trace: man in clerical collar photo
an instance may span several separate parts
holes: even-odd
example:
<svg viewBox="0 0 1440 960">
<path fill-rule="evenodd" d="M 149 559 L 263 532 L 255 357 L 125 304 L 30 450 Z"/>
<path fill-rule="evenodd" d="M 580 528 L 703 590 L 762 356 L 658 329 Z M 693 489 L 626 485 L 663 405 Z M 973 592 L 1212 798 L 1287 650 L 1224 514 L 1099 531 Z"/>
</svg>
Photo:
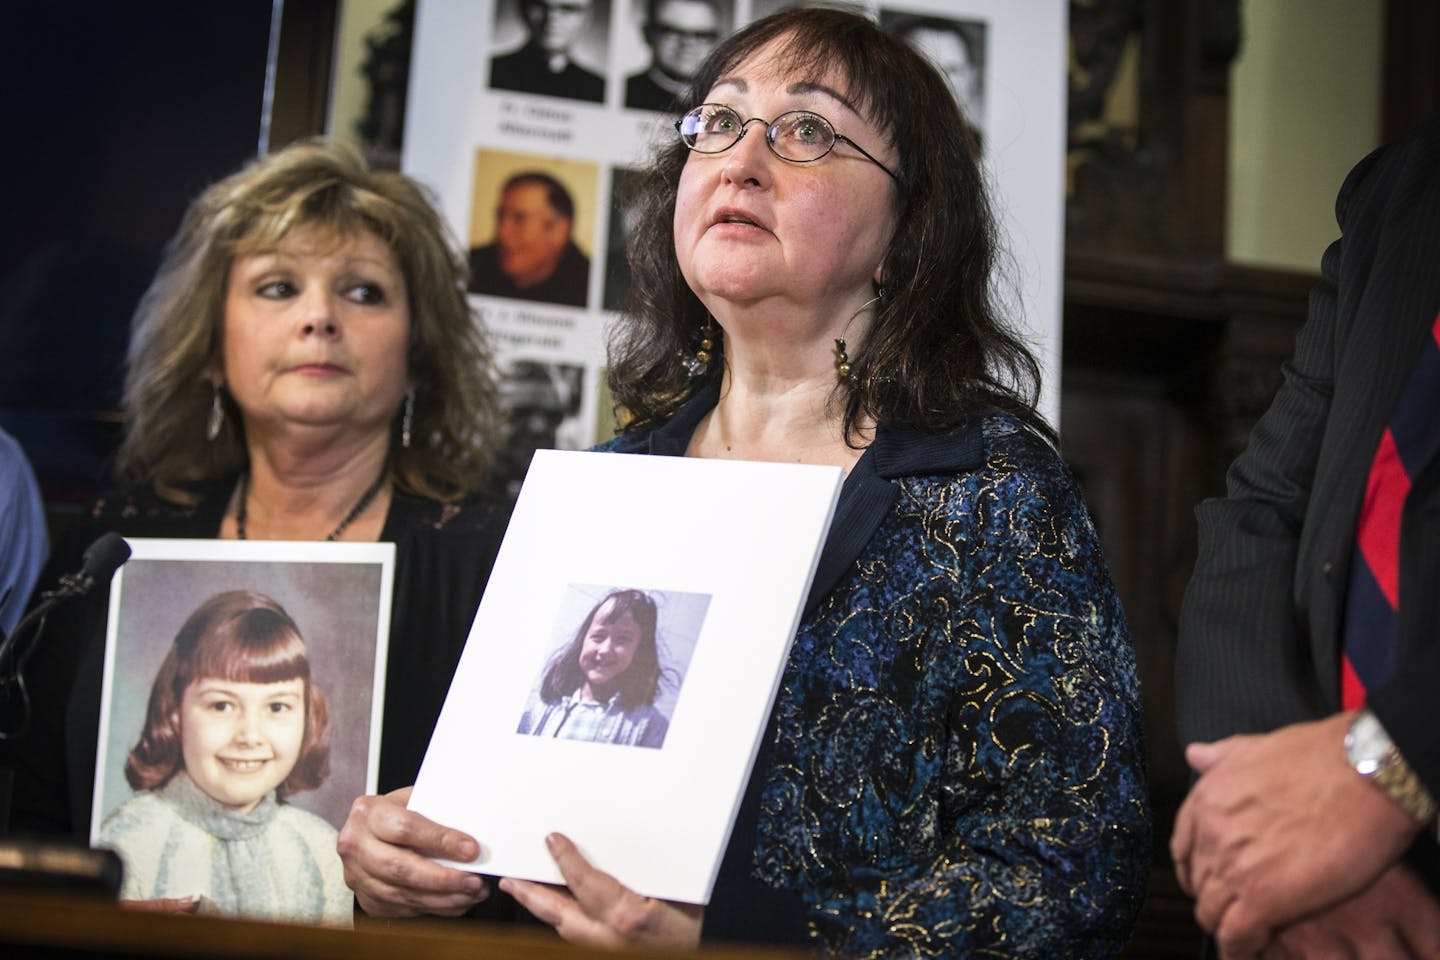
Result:
<svg viewBox="0 0 1440 960">
<path fill-rule="evenodd" d="M 727 29 L 728 16 L 722 15 L 719 0 L 643 0 L 644 16 L 641 34 L 650 52 L 650 64 L 645 70 L 626 79 L 625 106 L 634 109 L 673 111 L 699 66 Z"/>
<path fill-rule="evenodd" d="M 962 20 L 936 16 L 897 14 L 881 11 L 881 24 L 901 36 L 933 62 L 947 80 L 964 116 L 983 144 L 986 123 L 985 108 L 985 74 L 988 57 L 986 37 L 987 25 L 981 20 Z"/>
<path fill-rule="evenodd" d="M 601 73 L 576 63 L 574 52 L 596 12 L 597 0 L 520 0 L 519 11 L 527 37 L 523 45 L 511 52 L 497 56 L 491 61 L 490 88 L 596 102 L 604 101 L 605 82 Z M 608 18 L 602 8 L 594 21 L 602 25 L 602 50 L 603 46 L 603 25 Z M 609 6 L 601 0 L 597 6 Z"/>
</svg>

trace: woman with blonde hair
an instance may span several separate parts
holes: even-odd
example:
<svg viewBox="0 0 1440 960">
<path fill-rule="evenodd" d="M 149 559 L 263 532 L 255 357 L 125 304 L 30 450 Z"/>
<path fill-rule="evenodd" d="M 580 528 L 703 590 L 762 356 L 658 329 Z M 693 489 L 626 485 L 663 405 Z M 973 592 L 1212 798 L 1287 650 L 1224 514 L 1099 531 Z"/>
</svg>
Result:
<svg viewBox="0 0 1440 960">
<path fill-rule="evenodd" d="M 499 420 L 490 354 L 465 300 L 464 264 L 421 186 L 401 174 L 370 170 L 357 153 L 337 144 L 314 141 L 297 144 L 258 161 L 206 190 L 190 207 L 156 277 L 136 310 L 124 395 L 128 422 L 117 465 L 120 480 L 131 486 L 149 486 L 175 502 L 193 502 L 196 485 L 240 472 L 249 460 L 249 420 L 224 372 L 226 318 L 239 266 L 315 238 L 314 254 L 339 253 L 346 239 L 371 235 L 394 261 L 387 266 L 402 283 L 391 303 L 408 314 L 408 336 L 401 341 L 405 380 L 401 397 L 385 404 L 390 427 L 386 452 L 394 485 L 416 496 L 451 503 L 481 489 Z M 362 295 L 357 288 L 348 299 L 363 308 Z"/>
<path fill-rule="evenodd" d="M 135 315 L 124 395 L 127 420 L 116 468 L 124 490 L 95 502 L 69 529 L 44 585 L 75 566 L 83 547 L 110 529 L 128 536 L 395 542 L 397 548 L 380 784 L 399 785 L 413 780 L 498 547 L 506 512 L 487 492 L 489 461 L 500 420 L 491 357 L 466 300 L 466 260 L 422 187 L 398 173 L 371 170 L 355 151 L 319 140 L 299 143 L 257 160 L 204 191 L 191 205 Z M 87 835 L 98 720 L 106 599 L 97 594 L 56 613 L 26 672 L 37 715 L 25 740 L 0 745 L 0 766 L 16 770 L 13 826 L 30 832 Z"/>
</svg>

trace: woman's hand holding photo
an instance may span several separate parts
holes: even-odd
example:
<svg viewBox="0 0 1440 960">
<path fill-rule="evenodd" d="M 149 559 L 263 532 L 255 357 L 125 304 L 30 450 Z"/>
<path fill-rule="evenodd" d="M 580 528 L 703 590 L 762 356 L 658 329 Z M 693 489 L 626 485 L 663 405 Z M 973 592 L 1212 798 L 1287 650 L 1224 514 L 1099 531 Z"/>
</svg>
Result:
<svg viewBox="0 0 1440 960">
<path fill-rule="evenodd" d="M 439 865 L 429 858 L 437 857 L 466 862 L 478 857 L 481 848 L 473 837 L 440 825 L 406 808 L 412 788 L 408 786 L 384 795 L 366 795 L 356 800 L 339 835 L 337 847 L 344 866 L 344 877 L 365 913 L 376 918 L 405 918 L 428 914 L 456 917 L 489 897 L 489 887 L 479 875 Z"/>
<path fill-rule="evenodd" d="M 699 945 L 704 906 L 643 897 L 590 864 L 569 838 L 555 832 L 546 837 L 547 846 L 567 884 L 563 887 L 509 878 L 501 879 L 498 886 L 538 918 L 552 926 L 566 940 L 575 944 L 620 950 L 635 946 L 689 948 Z"/>
</svg>

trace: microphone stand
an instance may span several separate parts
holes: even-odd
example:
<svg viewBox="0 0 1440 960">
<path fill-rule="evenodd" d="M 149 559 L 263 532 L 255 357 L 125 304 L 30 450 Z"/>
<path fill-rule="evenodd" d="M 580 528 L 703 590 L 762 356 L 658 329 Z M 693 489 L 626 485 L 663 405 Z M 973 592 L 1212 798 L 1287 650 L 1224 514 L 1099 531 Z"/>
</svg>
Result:
<svg viewBox="0 0 1440 960">
<path fill-rule="evenodd" d="M 118 533 L 108 532 L 92 543 L 83 553 L 81 570 L 61 576 L 58 588 L 42 594 L 39 602 L 22 618 L 8 637 L 0 633 L 0 740 L 13 741 L 23 738 L 29 730 L 31 711 L 23 674 L 28 658 L 38 646 L 47 614 L 65 600 L 90 592 L 98 583 L 108 583 L 118 568 L 130 557 L 131 548 Z M 64 891 L 99 891 L 113 898 L 119 894 L 124 867 L 112 849 L 93 849 L 76 843 L 8 837 L 14 775 L 12 770 L 0 769 L 0 888 Z M 11 726 L 12 713 L 18 711 L 19 722 Z M 27 632 L 34 630 L 27 644 L 23 642 Z"/>
<path fill-rule="evenodd" d="M 108 582 L 120 565 L 128 559 L 131 552 L 130 547 L 118 533 L 109 532 L 96 539 L 83 553 L 81 569 L 75 573 L 62 575 L 58 588 L 42 593 L 40 602 L 23 617 L 8 637 L 0 636 L 0 741 L 20 739 L 28 732 L 30 715 L 28 694 L 22 672 L 30 656 L 37 647 L 47 614 L 65 600 L 88 593 L 99 582 Z M 33 628 L 34 637 L 28 644 L 22 644 L 22 638 Z M 10 713 L 19 710 L 19 723 L 12 727 Z"/>
</svg>

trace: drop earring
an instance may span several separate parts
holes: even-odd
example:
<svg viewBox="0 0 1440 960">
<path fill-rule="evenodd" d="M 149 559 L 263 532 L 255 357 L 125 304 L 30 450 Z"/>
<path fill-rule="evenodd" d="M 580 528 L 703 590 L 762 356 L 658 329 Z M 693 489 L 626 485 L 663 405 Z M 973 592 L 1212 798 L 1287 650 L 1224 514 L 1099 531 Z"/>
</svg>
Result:
<svg viewBox="0 0 1440 960">
<path fill-rule="evenodd" d="M 718 332 L 711 317 L 707 315 L 705 322 L 700 328 L 697 348 L 692 356 L 682 356 L 682 364 L 689 378 L 698 378 L 706 373 L 713 358 Z"/>
<path fill-rule="evenodd" d="M 225 419 L 225 413 L 220 392 L 220 386 L 215 381 L 210 381 L 212 388 L 212 400 L 205 428 L 205 435 L 208 442 L 214 442 L 221 432 Z"/>
<path fill-rule="evenodd" d="M 406 393 L 403 407 L 401 427 L 401 446 L 406 449 L 410 448 L 412 440 L 412 432 L 414 409 L 415 392 L 413 388 Z"/>
<path fill-rule="evenodd" d="M 846 342 L 844 338 L 835 338 L 835 367 L 838 379 L 842 382 L 849 382 L 851 373 L 851 367 L 846 348 Z"/>
</svg>

